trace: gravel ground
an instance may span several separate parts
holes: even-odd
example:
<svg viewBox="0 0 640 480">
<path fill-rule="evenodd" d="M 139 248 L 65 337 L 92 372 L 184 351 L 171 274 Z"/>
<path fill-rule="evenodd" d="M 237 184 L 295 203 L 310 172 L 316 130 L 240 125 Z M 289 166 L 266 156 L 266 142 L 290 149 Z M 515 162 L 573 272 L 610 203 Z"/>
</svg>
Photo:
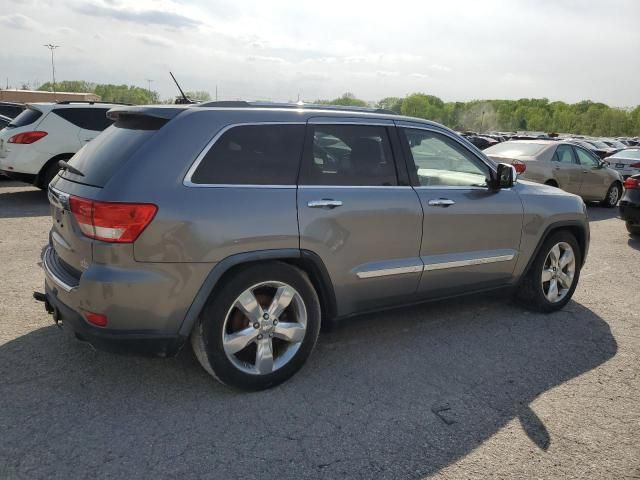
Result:
<svg viewBox="0 0 640 480">
<path fill-rule="evenodd" d="M 640 240 L 630 238 L 614 210 L 590 207 L 592 238 L 590 254 L 574 299 L 564 311 L 548 316 L 529 313 L 495 295 L 436 303 L 347 320 L 332 333 L 324 334 L 307 366 L 288 383 L 265 392 L 249 394 L 233 391 L 210 379 L 187 349 L 173 359 L 134 357 L 97 352 L 59 330 L 30 294 L 43 288 L 43 274 L 37 263 L 50 226 L 45 194 L 18 183 L 0 181 L 0 394 L 0 478 L 18 479 L 133 478 L 297 479 L 312 478 L 413 479 L 431 476 L 438 478 L 640 478 L 640 312 L 637 293 L 640 282 Z"/>
</svg>

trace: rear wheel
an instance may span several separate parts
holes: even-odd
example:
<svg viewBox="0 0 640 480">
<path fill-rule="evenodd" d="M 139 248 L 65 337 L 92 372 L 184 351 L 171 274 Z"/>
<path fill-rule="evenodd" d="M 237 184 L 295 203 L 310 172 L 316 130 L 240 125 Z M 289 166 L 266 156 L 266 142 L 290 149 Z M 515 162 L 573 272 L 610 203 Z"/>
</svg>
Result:
<svg viewBox="0 0 640 480">
<path fill-rule="evenodd" d="M 601 203 L 602 206 L 609 208 L 614 207 L 618 202 L 621 196 L 622 192 L 622 187 L 618 182 L 614 182 L 610 187 L 607 193 L 605 199 Z"/>
<path fill-rule="evenodd" d="M 43 190 L 47 190 L 49 183 L 53 180 L 60 170 L 60 168 L 58 164 L 58 160 L 54 160 L 47 165 L 43 170 L 39 176 L 37 182 L 37 187 Z"/>
<path fill-rule="evenodd" d="M 558 188 L 560 188 L 559 187 L 558 183 L 554 180 L 549 180 L 545 182 L 545 185 L 552 186 Z"/>
<path fill-rule="evenodd" d="M 300 369 L 314 348 L 320 328 L 320 303 L 312 284 L 304 272 L 285 263 L 275 262 L 252 266 L 240 271 L 219 290 L 214 293 L 202 312 L 200 321 L 194 328 L 191 338 L 193 349 L 200 363 L 210 374 L 223 383 L 245 390 L 260 390 L 274 386 L 288 379 Z"/>
<path fill-rule="evenodd" d="M 574 236 L 569 231 L 561 231 L 552 234 L 547 238 L 540 249 L 522 282 L 518 294 L 519 298 L 525 306 L 537 311 L 549 313 L 563 308 L 570 301 L 578 282 L 582 262 L 579 246 Z"/>
<path fill-rule="evenodd" d="M 626 221 L 626 227 L 629 233 L 630 234 L 636 236 L 636 235 L 640 236 L 640 224 L 634 224 L 631 222 Z"/>
</svg>

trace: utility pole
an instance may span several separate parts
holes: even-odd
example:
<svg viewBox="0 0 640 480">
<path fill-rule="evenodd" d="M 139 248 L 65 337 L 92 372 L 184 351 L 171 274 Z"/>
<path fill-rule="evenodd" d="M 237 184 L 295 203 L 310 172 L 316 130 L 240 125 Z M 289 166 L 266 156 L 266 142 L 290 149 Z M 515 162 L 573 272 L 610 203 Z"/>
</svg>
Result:
<svg viewBox="0 0 640 480">
<path fill-rule="evenodd" d="M 153 81 L 153 79 L 146 79 L 146 80 L 148 83 L 148 93 L 151 100 L 151 84 Z"/>
<path fill-rule="evenodd" d="M 51 51 L 52 75 L 53 93 L 56 93 L 55 88 L 55 73 L 54 54 L 54 50 L 60 46 L 58 45 L 53 45 L 52 43 L 43 45 Z"/>
<path fill-rule="evenodd" d="M 215 100 L 218 101 L 218 86 L 216 83 L 215 88 Z"/>
</svg>

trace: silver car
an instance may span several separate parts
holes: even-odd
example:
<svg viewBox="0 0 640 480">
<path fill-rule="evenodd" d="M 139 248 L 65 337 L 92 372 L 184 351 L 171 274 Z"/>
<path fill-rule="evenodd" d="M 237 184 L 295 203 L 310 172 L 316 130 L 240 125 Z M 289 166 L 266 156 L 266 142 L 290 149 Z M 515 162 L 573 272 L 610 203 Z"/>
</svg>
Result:
<svg viewBox="0 0 640 480">
<path fill-rule="evenodd" d="M 321 326 L 363 312 L 509 286 L 528 308 L 551 313 L 566 305 L 576 288 L 589 246 L 589 229 L 584 203 L 579 197 L 551 187 L 515 179 L 513 166 L 495 163 L 451 130 L 432 122 L 370 110 L 310 106 L 212 102 L 198 106 L 119 107 L 108 114 L 116 122 L 69 160 L 48 187 L 53 224 L 43 259 L 46 292 L 36 294 L 56 321 L 98 347 L 113 348 L 127 344 L 169 356 L 190 343 L 204 369 L 225 384 L 248 390 L 262 389 L 281 383 L 300 369 L 314 348 Z"/>
<path fill-rule="evenodd" d="M 599 201 L 603 206 L 612 207 L 616 205 L 621 196 L 623 189 L 623 179 L 619 173 L 608 167 L 606 162 L 601 161 L 598 157 L 585 148 L 570 142 L 547 140 L 517 140 L 500 143 L 487 149 L 483 152 L 496 162 L 504 162 L 512 164 L 518 171 L 521 178 L 535 182 L 558 187 L 568 192 L 579 195 L 586 201 Z"/>
<path fill-rule="evenodd" d="M 606 160 L 612 168 L 619 172 L 625 179 L 630 176 L 640 174 L 640 148 L 632 148 L 634 147 L 622 150 L 607 158 Z"/>
</svg>

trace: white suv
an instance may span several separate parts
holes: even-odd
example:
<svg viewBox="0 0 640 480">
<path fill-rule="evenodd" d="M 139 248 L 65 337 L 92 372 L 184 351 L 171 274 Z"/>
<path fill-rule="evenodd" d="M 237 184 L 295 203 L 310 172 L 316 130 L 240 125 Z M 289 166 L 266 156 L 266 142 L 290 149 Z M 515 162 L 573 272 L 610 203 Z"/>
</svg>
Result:
<svg viewBox="0 0 640 480">
<path fill-rule="evenodd" d="M 69 159 L 85 144 L 94 138 L 113 122 L 105 114 L 114 104 L 95 102 L 60 102 L 58 103 L 36 103 L 28 104 L 26 109 L 9 123 L 7 127 L 0 132 L 0 172 L 12 178 L 33 184 L 44 190 L 59 170 L 58 161 Z"/>
</svg>

